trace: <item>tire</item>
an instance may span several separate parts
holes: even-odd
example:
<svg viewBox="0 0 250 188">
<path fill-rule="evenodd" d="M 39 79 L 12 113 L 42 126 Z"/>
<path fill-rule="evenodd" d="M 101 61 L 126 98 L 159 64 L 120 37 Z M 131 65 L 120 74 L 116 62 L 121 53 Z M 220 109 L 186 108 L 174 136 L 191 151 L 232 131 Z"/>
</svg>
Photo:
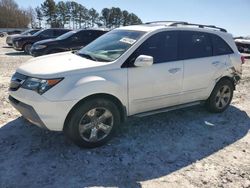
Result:
<svg viewBox="0 0 250 188">
<path fill-rule="evenodd" d="M 32 44 L 26 44 L 24 47 L 24 51 L 26 54 L 30 54 L 30 51 Z"/>
<path fill-rule="evenodd" d="M 64 132 L 69 139 L 73 141 L 77 145 L 81 147 L 85 147 L 90 148 L 101 146 L 110 140 L 114 134 L 121 121 L 120 114 L 118 108 L 112 101 L 105 99 L 97 98 L 99 99 L 92 99 L 81 103 L 74 108 L 70 113 L 69 117 L 68 117 L 64 128 Z"/>
<path fill-rule="evenodd" d="M 226 110 L 230 104 L 233 97 L 233 93 L 234 89 L 233 83 L 228 79 L 223 79 L 217 83 L 212 92 L 210 96 L 206 102 L 207 109 L 211 112 L 216 113 L 220 113 Z"/>
</svg>

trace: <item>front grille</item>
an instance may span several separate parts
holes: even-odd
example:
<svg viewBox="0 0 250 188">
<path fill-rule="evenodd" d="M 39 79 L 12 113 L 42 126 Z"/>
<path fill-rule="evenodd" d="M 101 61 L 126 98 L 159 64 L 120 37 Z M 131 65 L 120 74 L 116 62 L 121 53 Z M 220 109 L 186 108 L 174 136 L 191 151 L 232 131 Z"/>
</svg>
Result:
<svg viewBox="0 0 250 188">
<path fill-rule="evenodd" d="M 9 88 L 10 91 L 14 91 L 18 90 L 27 78 L 28 77 L 24 75 L 16 72 L 13 76 L 12 75 L 11 82 Z"/>
</svg>

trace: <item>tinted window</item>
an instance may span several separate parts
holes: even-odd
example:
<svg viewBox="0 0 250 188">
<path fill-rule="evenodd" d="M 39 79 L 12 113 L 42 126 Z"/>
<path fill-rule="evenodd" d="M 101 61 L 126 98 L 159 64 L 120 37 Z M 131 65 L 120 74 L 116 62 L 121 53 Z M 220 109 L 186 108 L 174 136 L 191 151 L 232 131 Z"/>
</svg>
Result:
<svg viewBox="0 0 250 188">
<path fill-rule="evenodd" d="M 56 29 L 58 30 L 54 30 L 54 36 L 57 37 L 65 33 L 69 32 L 69 30 L 64 30 Z"/>
<path fill-rule="evenodd" d="M 179 45 L 180 43 L 179 51 L 180 49 L 180 59 L 199 58 L 211 56 L 213 55 L 211 41 L 209 35 L 209 34 L 204 33 L 200 32 L 185 31 L 181 31 L 183 32 L 180 32 Z"/>
<path fill-rule="evenodd" d="M 42 30 L 44 31 L 40 33 L 40 36 L 45 37 L 52 37 L 53 35 L 53 30 L 49 30 L 51 29 L 47 30 Z"/>
<path fill-rule="evenodd" d="M 224 55 L 233 53 L 232 49 L 229 46 L 223 39 L 218 36 L 214 35 L 210 35 L 212 36 L 213 46 L 213 53 L 215 56 L 218 55 Z"/>
<path fill-rule="evenodd" d="M 152 36 L 143 43 L 133 54 L 133 60 L 135 60 L 138 56 L 142 55 L 146 55 L 151 56 L 154 58 L 154 63 L 160 63 L 177 60 L 177 37 L 178 33 L 176 32 L 162 32 L 156 34 Z"/>
<path fill-rule="evenodd" d="M 92 41 L 92 32 L 90 31 L 84 31 L 80 32 L 76 35 L 79 39 L 81 41 L 87 43 L 90 41 Z"/>
</svg>

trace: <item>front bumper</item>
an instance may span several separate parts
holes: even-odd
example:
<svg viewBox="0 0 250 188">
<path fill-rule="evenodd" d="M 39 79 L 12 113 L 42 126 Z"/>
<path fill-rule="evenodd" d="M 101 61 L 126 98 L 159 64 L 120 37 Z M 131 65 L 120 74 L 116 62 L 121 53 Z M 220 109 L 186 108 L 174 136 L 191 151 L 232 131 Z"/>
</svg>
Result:
<svg viewBox="0 0 250 188">
<path fill-rule="evenodd" d="M 16 91 L 9 91 L 10 97 L 10 101 L 14 108 L 16 108 L 23 116 L 25 118 L 34 124 L 40 127 L 55 131 L 62 131 L 63 129 L 64 123 L 67 116 L 70 111 L 77 102 L 77 101 L 74 100 L 70 101 L 51 101 L 46 98 L 42 95 L 40 95 L 37 93 L 33 91 L 21 88 L 20 88 Z"/>
<path fill-rule="evenodd" d="M 45 125 L 40 118 L 32 106 L 30 106 L 17 100 L 11 96 L 9 96 L 9 100 L 12 106 L 16 109 L 21 113 L 23 117 L 32 123 L 40 127 L 41 128 L 47 129 Z"/>
<path fill-rule="evenodd" d="M 11 37 L 8 36 L 6 39 L 6 41 L 7 45 L 12 46 L 13 46 L 13 43 Z"/>
<path fill-rule="evenodd" d="M 46 55 L 46 51 L 44 49 L 40 50 L 36 50 L 32 47 L 30 50 L 30 55 L 32 55 L 34 57 L 43 56 L 41 55 Z"/>
</svg>

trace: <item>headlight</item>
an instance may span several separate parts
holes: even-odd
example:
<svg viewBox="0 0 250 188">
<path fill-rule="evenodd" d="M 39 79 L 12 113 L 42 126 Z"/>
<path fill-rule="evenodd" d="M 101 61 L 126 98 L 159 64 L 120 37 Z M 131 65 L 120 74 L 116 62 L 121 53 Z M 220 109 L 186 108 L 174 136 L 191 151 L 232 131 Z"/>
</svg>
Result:
<svg viewBox="0 0 250 188">
<path fill-rule="evenodd" d="M 60 82 L 63 78 L 53 79 L 44 79 L 32 78 L 28 78 L 22 85 L 21 87 L 25 89 L 31 90 L 35 91 L 41 95 Z"/>
<path fill-rule="evenodd" d="M 34 49 L 38 50 L 41 49 L 48 47 L 45 45 L 37 45 L 33 47 L 35 48 Z"/>
</svg>

